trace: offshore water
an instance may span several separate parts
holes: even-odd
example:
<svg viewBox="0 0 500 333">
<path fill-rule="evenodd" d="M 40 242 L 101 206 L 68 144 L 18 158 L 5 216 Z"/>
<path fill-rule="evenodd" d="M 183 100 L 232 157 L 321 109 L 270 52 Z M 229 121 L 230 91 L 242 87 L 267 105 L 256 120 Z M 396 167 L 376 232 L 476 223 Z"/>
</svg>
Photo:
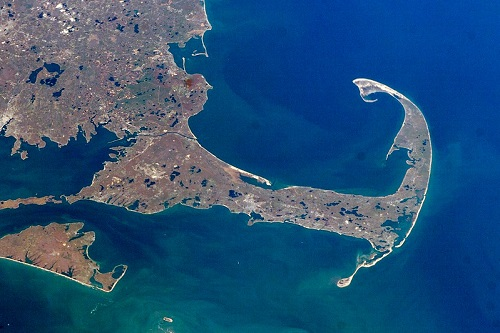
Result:
<svg viewBox="0 0 500 333">
<path fill-rule="evenodd" d="M 263 176 L 282 186 L 291 184 L 312 186 L 365 194 L 386 194 L 396 189 L 406 168 L 401 153 L 385 161 L 386 153 L 402 121 L 402 110 L 387 97 L 374 104 L 363 104 L 351 79 L 362 77 L 373 78 L 405 94 L 419 106 L 428 120 L 433 142 L 434 162 L 429 194 L 414 231 L 404 245 L 374 267 L 360 270 L 348 288 L 338 289 L 334 282 L 354 269 L 356 255 L 369 249 L 367 242 L 282 224 L 245 225 L 245 216 L 231 215 L 223 207 L 204 211 L 178 207 L 148 217 L 118 208 L 89 202 L 58 206 L 52 205 L 0 211 L 0 234 L 17 232 L 30 225 L 84 220 L 86 230 L 96 230 L 97 238 L 89 253 L 106 270 L 121 262 L 130 268 L 112 293 L 102 293 L 45 272 L 7 261 L 0 261 L 0 332 L 277 332 L 496 332 L 500 327 L 500 257 L 498 207 L 500 134 L 497 102 L 500 94 L 496 80 L 500 74 L 499 20 L 500 4 L 488 3 L 417 1 L 398 2 L 278 1 L 261 2 L 208 0 L 207 9 L 213 28 L 204 38 L 210 57 L 186 58 L 186 67 L 189 73 L 203 73 L 213 87 L 204 111 L 189 121 L 201 144 L 225 161 Z M 33 148 L 27 161 L 9 157 L 11 140 L 0 138 L 0 198 L 74 192 L 89 182 L 107 156 L 111 136 L 103 131 L 87 145 L 81 138 L 63 150 L 50 145 L 40 152 Z M 194 40 L 184 51 L 173 48 L 177 58 L 200 46 Z M 174 319 L 172 325 L 161 321 L 165 315 Z"/>
</svg>

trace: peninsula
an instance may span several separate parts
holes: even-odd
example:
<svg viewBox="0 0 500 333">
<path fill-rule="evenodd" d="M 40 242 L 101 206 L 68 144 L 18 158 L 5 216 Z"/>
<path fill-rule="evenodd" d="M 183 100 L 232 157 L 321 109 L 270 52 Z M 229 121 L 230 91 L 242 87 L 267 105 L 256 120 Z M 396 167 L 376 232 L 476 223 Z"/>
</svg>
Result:
<svg viewBox="0 0 500 333">
<path fill-rule="evenodd" d="M 60 204 L 62 201 L 57 199 L 53 196 L 45 196 L 43 197 L 32 197 L 28 198 L 10 199 L 0 201 L 0 210 L 5 209 L 17 209 L 21 205 L 44 205 L 48 203 Z"/>
<path fill-rule="evenodd" d="M 212 88 L 201 74 L 189 74 L 177 65 L 168 47 L 169 43 L 183 44 L 192 38 L 203 39 L 204 32 L 211 29 L 203 3 L 197 0 L 180 2 L 157 0 L 146 2 L 87 1 L 69 5 L 50 1 L 24 0 L 0 9 L 0 57 L 2 61 L 0 69 L 0 122 L 1 134 L 16 139 L 11 152 L 27 159 L 22 143 L 44 148 L 46 138 L 64 146 L 81 131 L 90 141 L 100 126 L 116 134 L 119 139 L 129 139 L 130 145 L 115 148 L 115 159 L 104 163 L 103 168 L 95 174 L 90 185 L 64 197 L 68 203 L 91 200 L 146 214 L 159 212 L 178 204 L 205 209 L 218 205 L 227 207 L 230 212 L 248 214 L 250 224 L 258 222 L 283 222 L 296 224 L 309 229 L 322 230 L 367 240 L 372 245 L 372 252 L 359 257 L 354 273 L 360 268 L 372 266 L 404 243 L 416 222 L 426 196 L 431 169 L 432 151 L 429 131 L 424 117 L 418 107 L 400 93 L 376 81 L 365 79 L 353 80 L 365 102 L 377 101 L 369 98 L 373 93 L 389 94 L 402 105 L 405 115 L 404 121 L 387 155 L 400 148 L 407 151 L 409 167 L 399 188 L 394 194 L 378 197 L 344 194 L 329 190 L 294 186 L 276 190 L 269 188 L 270 182 L 263 177 L 244 171 L 221 160 L 202 147 L 188 125 L 189 118 L 201 111 L 207 99 L 207 91 Z M 338 281 L 338 287 L 346 287 L 351 282 L 353 275 Z M 194 54 L 208 56 L 206 51 Z"/>
</svg>

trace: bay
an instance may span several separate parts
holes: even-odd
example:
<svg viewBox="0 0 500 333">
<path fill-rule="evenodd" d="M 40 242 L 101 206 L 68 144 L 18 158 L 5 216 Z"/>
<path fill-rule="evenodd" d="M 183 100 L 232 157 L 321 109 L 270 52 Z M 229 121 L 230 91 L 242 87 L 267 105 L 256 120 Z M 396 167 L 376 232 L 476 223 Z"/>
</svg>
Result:
<svg viewBox="0 0 500 333">
<path fill-rule="evenodd" d="M 434 161 L 429 194 L 414 231 L 404 245 L 373 268 L 361 270 L 347 289 L 337 289 L 335 280 L 353 270 L 356 256 L 370 248 L 368 242 L 283 224 L 257 224 L 248 228 L 244 216 L 231 215 L 223 207 L 199 211 L 178 206 L 156 215 L 139 215 L 119 208 L 88 202 L 0 211 L 0 230 L 2 234 L 53 221 L 85 221 L 85 230 L 95 230 L 98 238 L 89 253 L 106 270 L 121 262 L 130 268 L 113 292 L 107 295 L 42 271 L 0 260 L 0 328 L 7 332 L 166 332 L 438 332 L 496 332 L 500 326 L 499 256 L 496 189 L 500 184 L 497 167 L 500 158 L 499 115 L 497 111 L 499 64 L 499 6 L 494 3 L 415 1 L 400 2 L 280 1 L 261 2 L 209 0 L 206 7 L 213 29 L 204 36 L 210 58 L 186 57 L 186 69 L 191 73 L 202 73 L 213 87 L 204 111 L 189 121 L 201 144 L 227 162 L 269 178 L 279 186 L 306 185 L 364 194 L 385 194 L 395 189 L 405 171 L 404 154 L 396 155 L 385 161 L 385 155 L 402 121 L 402 111 L 390 98 L 371 105 L 362 102 L 351 80 L 358 77 L 372 78 L 393 87 L 417 103 L 428 120 L 433 141 Z M 88 146 L 96 150 L 86 159 L 49 146 L 39 154 L 55 165 L 51 172 L 8 157 L 10 148 L 2 139 L 2 196 L 70 192 L 91 181 L 91 175 L 107 158 L 108 138 L 98 141 L 98 136 Z M 56 171 L 68 177 L 67 184 L 57 183 Z M 75 165 L 80 165 L 85 176 L 73 178 Z M 85 144 L 79 138 L 70 149 L 76 151 Z M 185 55 L 198 45 L 195 40 L 186 46 Z M 165 316 L 175 319 L 170 325 L 161 319 Z M 172 46 L 177 59 L 184 53 Z"/>
</svg>

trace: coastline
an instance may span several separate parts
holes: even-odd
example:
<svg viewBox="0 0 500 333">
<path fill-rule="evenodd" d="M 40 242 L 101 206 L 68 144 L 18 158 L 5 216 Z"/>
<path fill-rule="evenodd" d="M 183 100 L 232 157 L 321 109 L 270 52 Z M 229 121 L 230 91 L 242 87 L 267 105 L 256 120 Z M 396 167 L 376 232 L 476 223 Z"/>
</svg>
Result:
<svg viewBox="0 0 500 333">
<path fill-rule="evenodd" d="M 213 201 L 202 202 L 202 208 L 207 209 L 213 206 L 218 205 L 226 207 L 230 212 L 239 213 L 244 213 L 250 217 L 249 221 L 266 222 L 284 222 L 293 223 L 309 229 L 322 230 L 336 233 L 342 235 L 368 240 L 374 250 L 370 258 L 358 264 L 354 273 L 348 280 L 350 281 L 359 268 L 372 266 L 392 252 L 393 246 L 401 246 L 410 233 L 416 222 L 426 194 L 430 175 L 430 164 L 429 167 L 426 184 L 422 184 L 421 179 L 420 169 L 411 169 L 406 172 L 405 178 L 413 178 L 408 183 L 415 185 L 414 190 L 419 190 L 423 187 L 425 190 L 422 202 L 418 201 L 416 191 L 413 197 L 399 193 L 402 189 L 403 183 L 395 194 L 382 197 L 357 196 L 340 194 L 334 191 L 330 191 L 319 189 L 315 189 L 308 187 L 286 187 L 282 189 L 265 193 L 256 187 L 252 187 L 244 188 L 249 198 L 243 197 L 240 199 L 227 199 L 224 195 L 227 195 L 229 188 L 229 197 L 234 198 L 242 196 L 237 187 L 231 187 L 235 184 L 230 184 L 232 179 L 236 183 L 241 180 L 241 176 L 246 176 L 265 184 L 270 185 L 270 182 L 264 178 L 247 172 L 220 160 L 201 145 L 197 139 L 185 138 L 187 140 L 194 140 L 202 152 L 217 161 L 216 167 L 223 169 L 226 174 L 213 179 L 217 182 L 220 182 L 225 185 L 223 182 L 229 179 L 230 186 L 226 188 L 222 185 L 217 193 L 221 198 L 224 196 L 224 201 L 219 201 L 219 198 L 208 198 Z M 419 134 L 422 129 L 418 120 L 418 114 L 416 118 L 417 122 L 413 123 L 414 119 L 409 116 L 410 112 L 407 107 L 401 100 L 411 103 L 420 114 L 420 110 L 403 95 L 391 88 L 375 81 L 364 79 L 357 79 L 353 81 L 360 90 L 360 95 L 365 102 L 375 102 L 376 100 L 364 98 L 374 92 L 383 92 L 387 93 L 399 101 L 403 106 L 405 110 L 405 119 L 401 127 L 387 156 L 391 154 L 394 150 L 405 148 L 411 151 L 417 144 L 413 141 L 421 136 L 412 136 L 416 133 Z M 388 211 L 383 215 L 390 220 L 394 220 L 401 216 L 399 210 L 394 210 L 389 209 L 389 205 L 393 206 L 411 199 L 416 198 L 417 203 L 414 205 L 418 206 L 415 213 L 410 205 L 410 212 L 414 215 L 409 230 L 399 243 L 395 245 L 395 241 L 400 237 L 395 230 L 387 232 L 383 227 L 384 222 L 372 203 L 365 205 L 361 201 L 366 200 L 367 204 L 370 200 L 376 200 L 386 199 L 383 205 L 387 204 Z M 90 200 L 107 204 L 124 207 L 128 210 L 137 212 L 136 208 L 131 209 L 124 203 L 136 202 L 130 200 L 135 199 L 136 192 L 131 194 L 120 201 L 116 201 L 120 198 L 120 193 L 117 195 L 111 194 L 107 197 L 101 194 L 102 190 L 96 192 L 100 197 L 89 197 L 81 196 L 80 199 L 75 199 L 76 195 L 67 202 L 71 203 L 80 200 Z M 201 23 L 201 30 L 192 30 L 188 40 L 193 36 L 200 36 L 204 46 L 203 36 L 206 31 L 212 29 L 208 21 L 205 2 L 203 0 L 203 6 L 204 18 L 208 23 Z M 169 207 L 164 205 L 166 201 L 157 200 L 160 202 L 155 207 L 156 211 L 139 211 L 139 213 L 154 213 L 160 210 L 164 210 Z M 334 201 L 340 198 L 348 204 L 352 203 L 351 207 L 356 206 L 353 210 L 340 206 L 336 208 L 327 208 L 337 206 L 341 201 L 336 202 Z M 290 203 L 284 198 L 274 200 L 274 194 L 293 198 Z M 143 197 L 145 201 L 151 200 L 154 196 L 148 191 L 146 196 Z M 352 219 L 344 214 L 350 214 L 364 219 Z M 114 184 L 114 178 L 121 182 L 123 180 L 118 177 L 113 177 L 113 181 L 109 186 L 110 189 Z M 300 200 L 301 207 L 295 204 L 295 199 Z M 97 178 L 95 173 L 91 186 L 93 186 Z M 141 154 L 151 146 L 146 143 L 146 149 L 138 154 Z M 428 127 L 424 118 L 425 127 L 428 136 Z M 281 210 L 288 210 L 285 215 L 281 214 Z M 182 71 L 187 74 L 185 68 L 177 68 Z M 339 283 L 345 285 L 346 281 L 340 280 Z M 414 126 L 413 132 L 407 128 Z M 425 163 L 425 158 L 423 163 L 419 163 L 419 168 Z M 200 53 L 208 57 L 205 47 L 205 53 Z M 336 211 L 332 210 L 341 208 L 344 210 Z M 414 158 L 409 152 L 409 159 Z M 312 207 L 311 214 L 309 214 L 309 207 Z M 316 191 L 315 195 L 307 193 Z M 253 201 L 255 193 L 258 197 Z M 189 197 L 185 194 L 183 194 L 185 199 Z M 102 189 L 109 188 L 101 185 Z M 360 205 L 360 214 L 357 210 Z M 330 219 L 326 218 L 325 215 L 329 215 Z M 189 153 L 185 158 L 189 159 Z M 180 204 L 186 204 L 183 200 Z M 272 207 L 276 204 L 276 210 Z M 350 225 L 351 221 L 356 223 Z M 374 233 L 371 236 L 368 232 Z M 60 275 L 65 275 L 55 272 L 53 272 Z M 201 104 L 201 108 L 200 112 L 204 104 Z M 258 198 L 259 193 L 262 198 Z M 39 266 L 28 264 L 35 267 Z M 401 136 L 403 140 L 400 143 Z M 199 155 L 201 160 L 202 154 Z M 272 199 L 271 204 L 268 202 Z M 398 216 L 395 211 L 399 212 Z M 169 181 L 173 181 L 174 177 Z M 112 203 L 109 199 L 113 199 Z M 331 202 L 325 201 L 329 199 Z M 83 284 L 88 284 L 80 281 Z M 191 184 L 191 177 L 189 180 Z M 432 154 L 432 148 L 430 150 Z"/>
<path fill-rule="evenodd" d="M 1 241 L 10 236 L 12 237 L 19 236 L 28 230 L 39 227 L 44 233 L 48 227 L 58 226 L 55 228 L 65 228 L 67 240 L 58 240 L 55 233 L 43 235 L 41 237 L 48 237 L 63 245 L 71 250 L 70 255 L 75 253 L 78 257 L 71 262 L 67 263 L 70 272 L 74 267 L 82 269 L 85 273 L 82 279 L 78 279 L 60 272 L 34 264 L 27 262 L 29 261 L 28 254 L 29 250 L 25 249 L 22 239 L 18 245 L 14 239 L 14 244 L 19 248 L 15 250 L 21 249 L 26 261 L 19 259 L 12 258 L 13 255 L 6 254 L 0 255 L 0 259 L 4 259 L 19 263 L 46 271 L 94 289 L 110 293 L 126 273 L 128 266 L 124 264 L 115 265 L 110 272 L 101 273 L 99 264 L 89 256 L 89 247 L 95 242 L 95 233 L 91 231 L 85 232 L 80 232 L 84 225 L 84 222 L 64 223 L 64 224 L 52 222 L 45 226 L 31 226 L 17 233 L 3 235 L 0 239 Z M 91 234 L 91 240 L 82 244 L 70 247 L 68 243 L 72 241 Z M 105 289 L 104 281 L 99 278 L 101 276 L 111 278 L 111 283 L 106 285 L 110 289 Z M 54 247 L 49 255 L 59 255 L 60 248 Z M 118 268 L 123 270 L 118 278 L 114 278 L 113 275 Z M 49 252 L 44 252 L 37 257 L 42 258 Z M 52 264 L 51 268 L 59 261 L 56 259 Z M 93 284 L 92 280 L 101 285 L 102 287 Z M 73 233 L 67 234 L 72 229 Z M 88 282 L 84 281 L 88 276 Z M 77 229 L 72 228 L 74 225 Z M 79 252 L 84 249 L 83 253 Z M 33 233 L 30 237 L 34 237 Z M 35 240 L 30 238 L 32 242 Z M 44 264 L 47 265 L 47 260 Z"/>
<path fill-rule="evenodd" d="M 203 36 L 210 56 L 192 56 L 192 50 L 204 51 L 197 35 L 182 50 L 169 43 L 178 67 L 182 68 L 181 55 L 185 57 L 187 73 L 202 73 L 215 88 L 208 92 L 209 99 L 200 114 L 188 122 L 204 148 L 233 165 L 269 179 L 277 190 L 294 184 L 368 196 L 385 196 L 395 192 L 407 170 L 407 148 L 386 156 L 403 121 L 402 107 L 391 96 L 381 93 L 370 96 L 377 103 L 363 103 L 351 81 L 357 77 L 370 77 L 399 90 L 423 111 L 431 134 L 432 154 L 429 187 L 417 195 L 424 208 L 390 226 L 400 228 L 393 251 L 365 270 L 359 264 L 370 259 L 374 243 L 347 235 L 308 229 L 289 223 L 246 225 L 247 215 L 231 213 L 225 206 L 199 210 L 185 205 L 172 206 L 156 215 L 91 200 L 63 204 L 20 205 L 18 209 L 0 209 L 2 235 L 15 233 L 32 225 L 85 220 L 84 230 L 95 230 L 97 240 L 88 251 L 106 273 L 117 264 L 128 264 L 126 275 L 112 293 L 101 293 L 9 261 L 0 262 L 1 285 L 0 331 L 49 333 L 86 332 L 114 333 L 175 331 L 217 333 L 254 332 L 417 332 L 497 333 L 500 316 L 500 286 L 497 282 L 500 226 L 488 216 L 500 177 L 494 170 L 500 157 L 500 132 L 496 129 L 500 116 L 495 106 L 498 45 L 493 37 L 500 30 L 499 3 L 459 3 L 451 8 L 443 3 L 359 3 L 256 2 L 204 0 L 213 29 Z M 2 192 L 4 200 L 37 196 L 72 194 L 93 181 L 93 174 L 102 168 L 102 161 L 111 160 L 102 146 L 116 138 L 101 125 L 88 145 L 81 134 L 60 150 L 51 140 L 43 150 L 25 144 L 29 158 L 23 162 L 18 155 L 9 159 L 12 137 L 2 137 Z M 203 2 L 197 2 L 198 14 L 191 27 L 202 21 Z M 339 279 L 353 278 L 345 289 L 335 286 Z M 31 255 L 28 262 L 51 268 Z M 67 70 L 58 84 L 66 86 L 61 97 L 70 92 L 64 80 Z M 108 146 L 125 146 L 131 143 L 125 140 Z M 242 177 L 245 181 L 258 186 L 256 180 Z M 25 261 L 21 251 L 14 258 Z M 63 268 L 56 270 L 77 277 Z M 114 278 L 124 271 L 117 267 Z M 139 9 L 140 3 L 127 2 Z"/>
<path fill-rule="evenodd" d="M 234 213 L 243 213 L 249 217 L 249 225 L 258 222 L 271 222 L 292 223 L 311 230 L 323 230 L 341 235 L 368 240 L 373 250 L 370 254 L 360 257 L 354 273 L 348 278 L 339 280 L 339 286 L 346 287 L 360 268 L 373 266 L 392 252 L 394 247 L 400 247 L 411 232 L 417 220 L 427 192 L 431 171 L 432 147 L 427 123 L 418 107 L 402 94 L 383 84 L 369 79 L 357 79 L 352 82 L 358 86 L 362 100 L 371 103 L 377 100 L 365 98 L 373 93 L 386 93 L 393 97 L 403 106 L 405 118 L 386 157 L 396 150 L 403 149 L 408 150 L 407 164 L 411 166 L 406 172 L 403 180 L 395 193 L 383 196 L 371 196 L 344 194 L 329 190 L 300 186 L 291 186 L 276 190 L 267 190 L 243 184 L 241 176 L 250 177 L 262 183 L 267 183 L 265 178 L 249 173 L 221 160 L 202 146 L 196 138 L 187 139 L 196 144 L 201 156 L 206 155 L 215 161 L 210 165 L 225 171 L 215 179 L 220 186 L 217 190 L 221 197 L 229 190 L 230 196 L 232 188 L 234 198 L 239 198 L 242 194 L 234 195 L 235 190 L 247 193 L 240 199 L 207 201 L 198 206 L 190 205 L 198 209 L 208 209 L 214 206 L 222 206 Z M 89 200 L 122 207 L 140 213 L 151 214 L 159 211 L 137 211 L 114 201 L 109 201 L 113 196 L 81 197 L 77 200 L 73 197 L 70 203 L 81 200 Z M 397 225 L 386 228 L 385 221 L 391 221 L 398 224 L 398 218 L 409 215 L 412 216 L 405 235 L 399 235 Z M 186 197 L 191 193 L 187 192 L 181 195 Z M 276 204 L 268 205 L 269 199 Z M 174 204 L 186 205 L 183 201 Z M 233 186 L 244 186 L 241 190 Z M 161 206 L 161 211 L 169 208 Z M 232 184 L 225 188 L 228 181 Z M 336 206 L 343 202 L 339 207 L 331 208 Z"/>
<path fill-rule="evenodd" d="M 127 265 L 117 265 L 113 268 L 113 272 L 117 267 L 125 267 L 123 273 L 117 280 L 110 290 L 105 290 L 91 284 L 87 284 L 81 281 L 72 278 L 66 275 L 38 266 L 14 259 L 0 256 L 0 259 L 6 260 L 17 263 L 21 264 L 34 268 L 39 269 L 43 271 L 48 272 L 60 277 L 63 277 L 69 280 L 92 289 L 104 292 L 112 292 L 115 287 L 118 283 L 123 277 L 128 267 Z"/>
<path fill-rule="evenodd" d="M 341 288 L 349 286 L 353 278 L 360 268 L 366 268 L 371 267 L 393 252 L 393 248 L 398 248 L 402 246 L 410 234 L 416 224 L 427 195 L 432 169 L 432 141 L 430 137 L 430 133 L 427 122 L 424 115 L 416 105 L 404 95 L 393 89 L 385 85 L 369 79 L 357 79 L 352 82 L 357 85 L 360 90 L 360 96 L 365 102 L 372 103 L 377 101 L 377 99 L 368 99 L 365 97 L 377 92 L 384 92 L 390 95 L 400 102 L 405 110 L 405 115 L 403 123 L 395 138 L 393 143 L 386 156 L 386 160 L 394 151 L 404 148 L 409 149 L 408 157 L 412 159 L 411 155 L 414 147 L 400 147 L 397 140 L 404 136 L 403 132 L 408 123 L 408 118 L 412 115 L 411 112 L 416 110 L 418 116 L 422 117 L 423 122 L 425 126 L 425 132 L 428 136 L 429 163 L 428 172 L 424 175 L 426 179 L 423 196 L 415 215 L 412 219 L 410 227 L 402 239 L 398 244 L 393 244 L 386 253 L 377 252 L 375 244 L 370 240 L 373 250 L 371 254 L 372 258 L 369 258 L 369 261 L 364 260 L 356 266 L 355 271 L 348 277 L 339 279 L 337 286 Z M 408 110 L 405 104 L 401 103 L 401 100 L 409 103 L 414 110 Z M 377 259 L 377 253 L 382 255 Z M 368 82 L 372 85 L 365 86 Z M 404 181 L 398 190 L 400 191 Z M 407 174 L 411 171 L 408 169 Z M 391 196 L 384 196 L 386 198 Z"/>
</svg>

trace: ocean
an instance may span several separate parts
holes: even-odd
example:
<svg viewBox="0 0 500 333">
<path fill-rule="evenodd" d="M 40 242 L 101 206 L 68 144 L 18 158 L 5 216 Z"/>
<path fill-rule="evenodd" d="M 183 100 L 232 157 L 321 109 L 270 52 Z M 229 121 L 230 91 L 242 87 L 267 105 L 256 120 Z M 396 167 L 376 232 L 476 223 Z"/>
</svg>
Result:
<svg viewBox="0 0 500 333">
<path fill-rule="evenodd" d="M 348 288 L 336 288 L 336 280 L 354 271 L 356 256 L 369 250 L 368 242 L 287 224 L 258 224 L 248 227 L 244 215 L 231 214 L 221 206 L 206 211 L 177 206 L 155 215 L 143 215 L 90 201 L 67 205 L 26 206 L 16 210 L 0 210 L 0 234 L 15 233 L 31 225 L 73 221 L 85 221 L 84 230 L 96 230 L 96 240 L 89 251 L 105 272 L 120 263 L 130 267 L 112 293 L 103 293 L 46 272 L 4 260 L 0 262 L 0 332 L 284 332 L 497 332 L 500 328 L 500 224 L 496 221 L 499 204 L 500 116 L 496 102 L 499 98 L 500 56 L 500 4 L 493 2 L 397 1 L 277 1 L 207 0 L 207 13 L 213 29 L 204 35 L 209 57 L 190 57 L 192 50 L 199 49 L 200 40 L 189 41 L 185 49 L 171 47 L 179 65 L 185 55 L 187 72 L 203 74 L 212 86 L 204 111 L 190 119 L 190 126 L 202 145 L 228 163 L 270 179 L 276 186 L 305 185 L 367 195 L 384 195 L 396 190 L 406 170 L 404 153 L 384 159 L 404 116 L 396 102 L 382 95 L 378 103 L 365 104 L 351 81 L 361 76 L 387 84 L 415 102 L 426 116 L 431 133 L 434 160 L 428 196 L 414 230 L 404 245 L 373 267 L 359 271 Z M 37 195 L 72 193 L 91 182 L 92 175 L 107 158 L 113 135 L 103 130 L 88 144 L 81 137 L 62 150 L 51 144 L 42 150 L 29 148 L 29 160 L 9 156 L 12 140 L 0 137 L 0 199 Z M 164 316 L 173 318 L 172 324 L 161 320 Z"/>
</svg>

